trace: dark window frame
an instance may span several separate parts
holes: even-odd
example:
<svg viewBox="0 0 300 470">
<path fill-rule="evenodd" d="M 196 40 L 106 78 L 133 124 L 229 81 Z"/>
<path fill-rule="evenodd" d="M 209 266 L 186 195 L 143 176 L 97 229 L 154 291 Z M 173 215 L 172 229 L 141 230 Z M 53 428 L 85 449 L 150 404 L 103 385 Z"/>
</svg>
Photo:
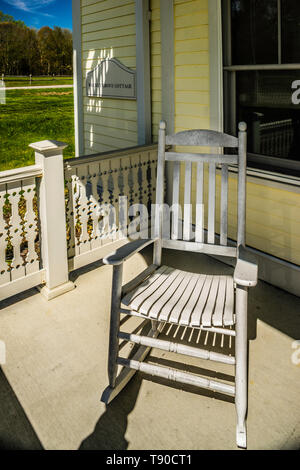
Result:
<svg viewBox="0 0 300 470">
<path fill-rule="evenodd" d="M 231 0 L 222 0 L 222 21 L 223 43 L 223 87 L 224 97 L 223 101 L 224 111 L 224 122 L 225 132 L 236 135 L 237 131 L 237 81 L 236 76 L 238 72 L 259 71 L 272 70 L 276 71 L 281 70 L 300 70 L 300 63 L 281 64 L 282 54 L 282 43 L 281 28 L 282 24 L 281 11 L 281 0 L 277 0 L 278 12 L 278 63 L 274 64 L 242 65 L 232 65 L 231 27 Z M 248 167 L 260 169 L 300 177 L 300 161 L 252 153 L 248 152 Z"/>
</svg>

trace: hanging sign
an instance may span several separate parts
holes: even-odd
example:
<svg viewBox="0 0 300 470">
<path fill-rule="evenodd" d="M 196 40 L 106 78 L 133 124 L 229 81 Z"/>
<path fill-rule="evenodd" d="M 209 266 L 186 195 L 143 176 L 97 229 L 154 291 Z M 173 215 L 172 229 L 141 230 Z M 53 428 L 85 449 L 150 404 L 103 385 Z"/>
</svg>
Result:
<svg viewBox="0 0 300 470">
<path fill-rule="evenodd" d="M 121 62 L 113 58 L 111 59 L 105 59 L 91 71 L 87 73 L 86 84 L 86 88 L 87 96 L 92 97 L 96 97 L 130 99 L 136 99 L 136 72 L 122 64 Z"/>
</svg>

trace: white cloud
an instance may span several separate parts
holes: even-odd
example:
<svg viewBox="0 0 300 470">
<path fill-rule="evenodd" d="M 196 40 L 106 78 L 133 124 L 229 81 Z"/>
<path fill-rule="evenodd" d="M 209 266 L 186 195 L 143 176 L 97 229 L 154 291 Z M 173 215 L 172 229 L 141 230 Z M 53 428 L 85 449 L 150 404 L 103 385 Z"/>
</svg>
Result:
<svg viewBox="0 0 300 470">
<path fill-rule="evenodd" d="M 50 15 L 40 12 L 39 10 L 51 4 L 57 0 L 4 0 L 6 3 L 12 6 L 17 9 L 27 12 L 37 13 L 41 14 L 45 16 L 50 16 Z"/>
</svg>

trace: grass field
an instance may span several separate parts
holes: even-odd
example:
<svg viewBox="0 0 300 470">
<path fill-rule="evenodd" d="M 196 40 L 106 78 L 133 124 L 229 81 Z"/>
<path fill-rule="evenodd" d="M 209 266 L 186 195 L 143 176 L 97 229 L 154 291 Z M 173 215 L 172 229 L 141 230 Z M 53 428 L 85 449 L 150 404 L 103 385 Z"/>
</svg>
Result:
<svg viewBox="0 0 300 470">
<path fill-rule="evenodd" d="M 31 84 L 29 77 L 4 77 L 5 87 L 9 88 L 10 87 L 19 87 L 32 86 L 36 86 L 43 85 L 41 86 L 52 85 L 73 85 L 73 77 L 52 77 L 32 77 Z M 2 78 L 0 75 L 0 81 Z"/>
<path fill-rule="evenodd" d="M 74 157 L 74 122 L 73 89 L 58 89 L 22 90 L 14 90 L 6 92 L 6 104 L 0 104 L 0 171 L 34 164 L 34 151 L 27 146 L 31 143 L 48 139 L 66 142 L 68 146 L 64 151 L 64 157 Z"/>
</svg>

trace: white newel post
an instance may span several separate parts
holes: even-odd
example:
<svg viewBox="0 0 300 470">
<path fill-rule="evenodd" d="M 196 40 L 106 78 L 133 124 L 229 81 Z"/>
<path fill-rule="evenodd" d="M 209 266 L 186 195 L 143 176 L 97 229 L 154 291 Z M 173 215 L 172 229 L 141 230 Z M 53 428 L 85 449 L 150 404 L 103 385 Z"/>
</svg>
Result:
<svg viewBox="0 0 300 470">
<path fill-rule="evenodd" d="M 41 230 L 41 253 L 43 266 L 46 271 L 46 285 L 41 289 L 41 293 L 49 300 L 54 298 L 73 289 L 75 285 L 69 281 L 68 272 L 65 203 L 64 173 L 63 162 L 63 151 L 68 145 L 64 143 L 55 141 L 41 141 L 30 145 L 35 151 L 35 163 L 43 168 L 43 175 L 40 186 L 39 195 L 39 210 Z"/>
</svg>

